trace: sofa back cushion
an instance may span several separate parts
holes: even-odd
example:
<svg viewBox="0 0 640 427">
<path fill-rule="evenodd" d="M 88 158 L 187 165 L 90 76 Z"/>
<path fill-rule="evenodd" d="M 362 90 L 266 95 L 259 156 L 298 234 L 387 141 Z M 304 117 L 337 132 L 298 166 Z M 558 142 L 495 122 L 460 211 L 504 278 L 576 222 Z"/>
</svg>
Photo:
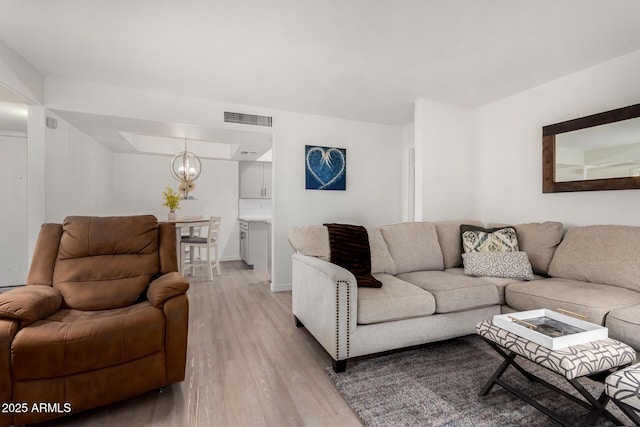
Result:
<svg viewBox="0 0 640 427">
<path fill-rule="evenodd" d="M 320 258 L 326 261 L 330 261 L 330 250 L 328 230 L 326 226 L 322 225 L 306 225 L 292 228 L 289 233 L 289 241 L 292 247 L 299 253 Z M 369 239 L 371 254 L 371 273 L 384 273 L 396 275 L 396 266 L 390 254 L 386 243 L 381 233 L 380 227 L 366 227 Z"/>
<path fill-rule="evenodd" d="M 289 232 L 288 238 L 289 242 L 296 252 L 306 255 L 320 258 L 326 261 L 330 261 L 330 250 L 328 230 L 326 226 L 322 225 L 307 225 L 292 228 Z"/>
<path fill-rule="evenodd" d="M 397 269 L 394 261 L 389 251 L 388 246 L 383 237 L 382 232 L 380 227 L 367 227 L 367 231 L 369 236 L 369 240 L 371 251 L 371 273 L 384 273 L 393 275 L 397 274 Z"/>
<path fill-rule="evenodd" d="M 76 309 L 87 310 L 98 310 L 119 308 L 133 304 L 150 282 L 152 277 L 160 272 L 160 265 L 158 237 L 158 223 L 155 217 L 150 215 L 125 217 L 85 217 L 75 216 L 65 218 L 53 275 L 53 286 L 59 290 L 63 297 L 65 306 Z"/>
<path fill-rule="evenodd" d="M 462 259 L 461 255 L 463 251 L 462 248 L 460 232 L 460 225 L 465 224 L 474 225 L 480 227 L 484 225 L 479 221 L 448 221 L 435 223 L 438 238 L 443 256 L 444 269 L 462 267 Z"/>
<path fill-rule="evenodd" d="M 516 233 L 520 250 L 526 252 L 535 274 L 544 275 L 548 274 L 549 265 L 559 244 L 562 239 L 563 226 L 561 222 L 548 221 L 541 223 L 528 223 L 515 225 Z M 494 227 L 503 226 L 503 224 L 490 224 L 490 227 Z"/>
<path fill-rule="evenodd" d="M 640 291 L 640 227 L 611 225 L 591 226 L 570 228 L 556 250 L 549 267 L 550 276 L 617 286 Z"/>
<path fill-rule="evenodd" d="M 427 222 L 416 222 L 412 223 L 404 223 L 382 226 L 381 231 L 397 270 L 397 274 L 416 271 L 431 270 L 442 270 L 444 266 L 443 254 L 441 250 L 435 225 Z"/>
</svg>

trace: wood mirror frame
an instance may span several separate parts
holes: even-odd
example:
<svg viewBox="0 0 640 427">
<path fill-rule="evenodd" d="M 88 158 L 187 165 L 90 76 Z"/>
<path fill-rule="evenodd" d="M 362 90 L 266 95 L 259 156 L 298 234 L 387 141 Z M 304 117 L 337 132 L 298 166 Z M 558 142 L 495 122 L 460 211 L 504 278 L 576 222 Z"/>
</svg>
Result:
<svg viewBox="0 0 640 427">
<path fill-rule="evenodd" d="M 556 160 L 555 149 L 556 135 L 568 132 L 640 117 L 640 104 L 634 105 L 571 120 L 542 127 L 543 165 L 543 193 L 587 191 L 631 189 L 640 189 L 640 177 L 628 177 L 559 182 L 555 182 L 555 170 Z"/>
</svg>

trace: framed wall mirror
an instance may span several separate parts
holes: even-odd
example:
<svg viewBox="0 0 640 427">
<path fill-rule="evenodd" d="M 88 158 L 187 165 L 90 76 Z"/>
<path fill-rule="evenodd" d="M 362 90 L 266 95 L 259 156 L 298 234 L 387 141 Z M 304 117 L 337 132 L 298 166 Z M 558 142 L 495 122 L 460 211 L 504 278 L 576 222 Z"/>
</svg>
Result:
<svg viewBox="0 0 640 427">
<path fill-rule="evenodd" d="M 630 189 L 640 189 L 640 104 L 622 108 L 550 125 L 543 127 L 543 193 Z"/>
</svg>

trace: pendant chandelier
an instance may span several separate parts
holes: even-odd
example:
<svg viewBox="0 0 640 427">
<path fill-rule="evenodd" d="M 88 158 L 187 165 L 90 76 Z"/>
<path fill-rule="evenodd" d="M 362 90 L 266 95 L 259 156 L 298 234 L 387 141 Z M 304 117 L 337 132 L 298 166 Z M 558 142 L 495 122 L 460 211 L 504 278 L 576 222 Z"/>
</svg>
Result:
<svg viewBox="0 0 640 427">
<path fill-rule="evenodd" d="M 189 198 L 188 194 L 195 189 L 194 181 L 200 176 L 201 170 L 201 162 L 198 156 L 187 150 L 187 139 L 185 139 L 184 151 L 177 153 L 171 160 L 171 175 L 180 182 L 178 190 L 183 193 L 183 199 L 187 199 Z"/>
</svg>

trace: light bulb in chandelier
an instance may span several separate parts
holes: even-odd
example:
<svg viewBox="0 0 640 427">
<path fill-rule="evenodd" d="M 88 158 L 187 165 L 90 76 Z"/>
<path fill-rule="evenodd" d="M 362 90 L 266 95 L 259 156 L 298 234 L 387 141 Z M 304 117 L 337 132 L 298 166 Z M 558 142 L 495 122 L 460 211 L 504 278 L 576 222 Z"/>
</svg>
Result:
<svg viewBox="0 0 640 427">
<path fill-rule="evenodd" d="M 182 183 L 191 183 L 191 185 L 184 185 L 183 190 L 185 199 L 188 198 L 188 193 L 196 187 L 192 183 L 200 176 L 201 170 L 201 162 L 198 156 L 187 150 L 187 142 L 185 138 L 185 147 L 184 151 L 178 153 L 172 158 L 171 165 L 171 175 L 177 180 Z"/>
</svg>

